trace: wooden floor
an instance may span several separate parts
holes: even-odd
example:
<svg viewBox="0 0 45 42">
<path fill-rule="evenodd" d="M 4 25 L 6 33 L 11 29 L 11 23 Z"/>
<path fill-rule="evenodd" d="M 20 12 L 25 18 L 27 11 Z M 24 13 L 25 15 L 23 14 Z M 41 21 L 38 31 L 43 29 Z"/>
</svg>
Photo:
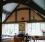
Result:
<svg viewBox="0 0 45 42">
<path fill-rule="evenodd" d="M 22 42 L 23 38 L 14 37 L 16 38 L 4 39 L 3 38 L 2 42 Z M 38 40 L 41 38 L 45 40 L 45 35 L 44 37 L 40 37 Z M 34 36 L 34 38 L 35 38 L 35 37 Z M 44 42 L 45 42 L 45 41 L 44 40 Z"/>
<path fill-rule="evenodd" d="M 14 38 L 9 38 L 7 39 L 2 39 L 2 42 L 14 42 Z"/>
<path fill-rule="evenodd" d="M 14 37 L 16 38 L 4 39 L 3 38 L 2 42 L 22 42 L 22 38 L 20 38 Z"/>
</svg>

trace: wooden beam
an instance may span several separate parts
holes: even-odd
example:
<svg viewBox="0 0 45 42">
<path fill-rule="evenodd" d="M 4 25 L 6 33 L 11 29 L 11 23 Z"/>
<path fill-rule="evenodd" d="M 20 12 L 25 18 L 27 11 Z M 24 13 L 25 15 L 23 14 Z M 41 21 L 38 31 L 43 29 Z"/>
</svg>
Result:
<svg viewBox="0 0 45 42">
<path fill-rule="evenodd" d="M 45 20 L 45 18 L 38 13 L 36 14 L 39 16 L 44 20 Z"/>
<path fill-rule="evenodd" d="M 37 12 L 36 13 L 33 9 L 34 12 L 44 20 L 45 20 L 45 19 L 42 15 L 41 13 Z"/>
<path fill-rule="evenodd" d="M 2 1 L 5 2 L 23 2 L 28 0 L 4 0 L 6 1 Z"/>
<path fill-rule="evenodd" d="M 16 11 L 17 7 L 18 9 L 19 3 L 15 9 L 14 9 L 12 13 L 10 13 L 4 21 L 3 23 L 5 23 L 7 19 L 11 16 L 14 11 Z"/>
<path fill-rule="evenodd" d="M 44 15 L 45 15 L 45 10 L 44 10 L 35 3 L 34 4 L 33 0 L 7 0 L 3 3 L 8 3 L 13 2 L 17 3 L 24 4 L 38 11 Z"/>
</svg>

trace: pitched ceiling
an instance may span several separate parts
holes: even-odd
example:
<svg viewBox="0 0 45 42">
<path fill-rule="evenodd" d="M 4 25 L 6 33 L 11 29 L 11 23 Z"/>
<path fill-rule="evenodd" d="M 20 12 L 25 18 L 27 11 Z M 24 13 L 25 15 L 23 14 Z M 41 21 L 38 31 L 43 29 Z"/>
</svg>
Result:
<svg viewBox="0 0 45 42">
<path fill-rule="evenodd" d="M 45 15 L 45 0 L 7 0 L 3 2 L 5 3 L 3 4 L 13 2 L 17 3 L 24 4 L 34 9 L 35 9 L 44 15 Z"/>
</svg>

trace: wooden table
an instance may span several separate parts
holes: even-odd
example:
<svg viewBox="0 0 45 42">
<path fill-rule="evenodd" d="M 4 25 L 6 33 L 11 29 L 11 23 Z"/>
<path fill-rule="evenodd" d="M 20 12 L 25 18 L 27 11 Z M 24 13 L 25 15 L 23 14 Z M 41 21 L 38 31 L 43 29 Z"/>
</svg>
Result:
<svg viewBox="0 0 45 42">
<path fill-rule="evenodd" d="M 28 42 L 30 41 L 31 42 L 31 40 L 34 40 L 34 41 L 35 42 L 36 39 L 36 41 L 39 40 L 45 40 L 45 36 L 25 36 L 26 38 L 26 41 Z M 29 38 L 29 41 L 27 41 L 28 40 Z"/>
<path fill-rule="evenodd" d="M 35 40 L 45 40 L 45 36 L 32 36 L 32 39 Z"/>
</svg>

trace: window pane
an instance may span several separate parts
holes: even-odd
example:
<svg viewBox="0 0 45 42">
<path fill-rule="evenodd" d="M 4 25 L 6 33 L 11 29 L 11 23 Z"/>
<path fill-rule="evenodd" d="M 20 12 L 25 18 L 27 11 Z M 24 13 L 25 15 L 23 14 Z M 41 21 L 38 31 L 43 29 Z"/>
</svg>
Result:
<svg viewBox="0 0 45 42">
<path fill-rule="evenodd" d="M 45 23 L 41 23 L 41 30 L 44 31 L 45 31 Z"/>
<path fill-rule="evenodd" d="M 18 35 L 19 31 L 19 25 L 17 24 L 2 24 L 2 36 L 3 34 L 2 39 L 9 38 L 11 37 L 9 36 L 14 36 L 15 34 Z M 5 36 L 6 35 L 8 36 Z"/>
<path fill-rule="evenodd" d="M 2 35 L 15 35 L 16 32 L 16 36 L 19 32 L 19 25 L 17 24 L 2 24 Z"/>
<path fill-rule="evenodd" d="M 30 36 L 31 32 L 31 28 L 32 30 L 31 23 L 26 23 L 25 26 L 25 35 L 27 32 Z"/>
<path fill-rule="evenodd" d="M 40 28 L 41 24 L 39 23 L 26 23 L 25 29 L 26 27 L 25 32 L 29 34 L 27 35 L 36 36 L 42 36 L 43 34 L 41 30 L 41 26 Z"/>
</svg>

